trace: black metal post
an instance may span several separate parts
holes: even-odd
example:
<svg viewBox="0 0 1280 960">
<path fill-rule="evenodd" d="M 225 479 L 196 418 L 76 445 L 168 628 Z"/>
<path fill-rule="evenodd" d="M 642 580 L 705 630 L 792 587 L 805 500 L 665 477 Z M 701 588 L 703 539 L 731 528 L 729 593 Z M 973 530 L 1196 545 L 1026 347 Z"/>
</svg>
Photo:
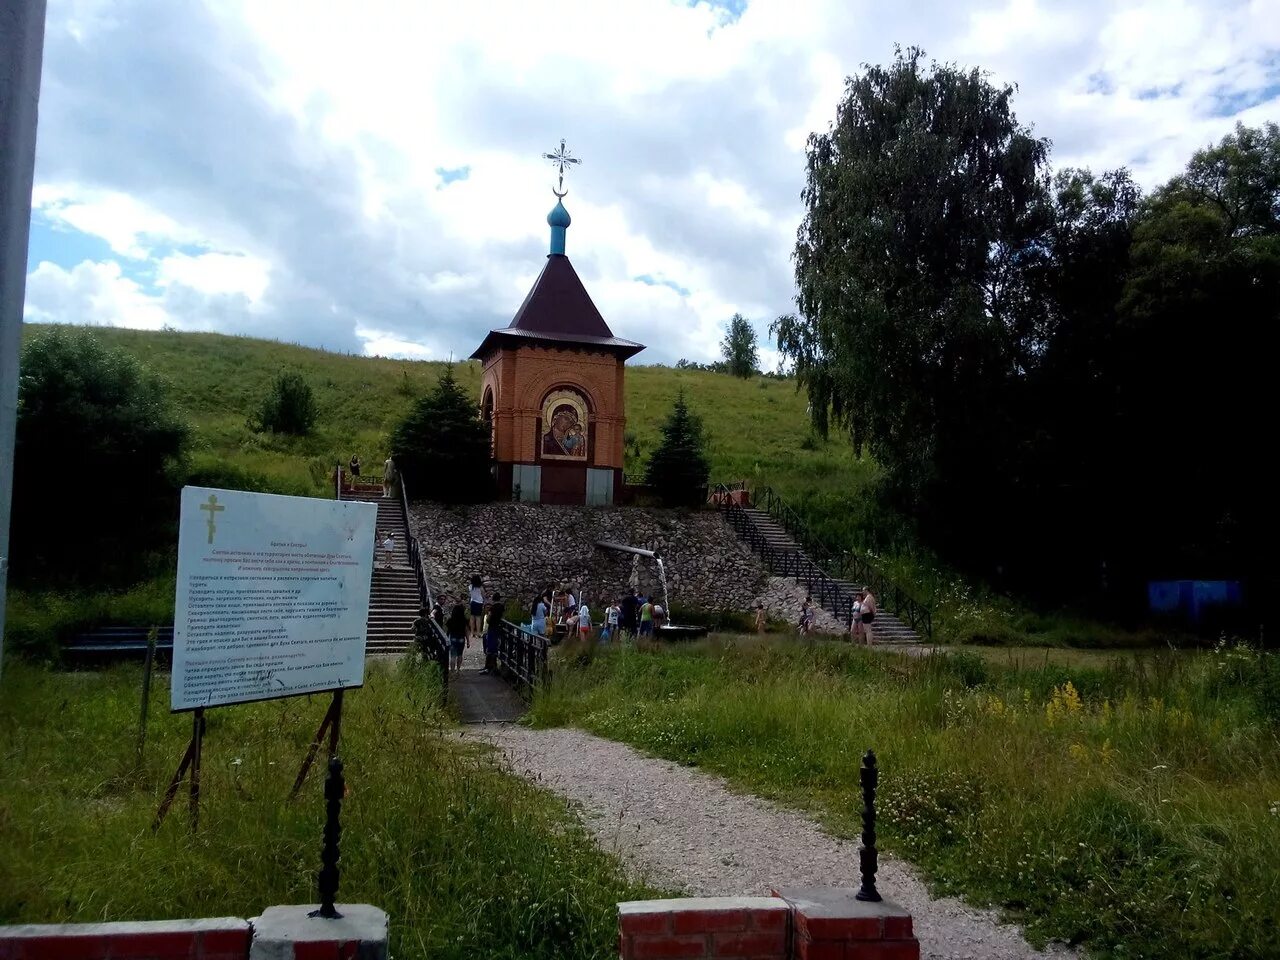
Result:
<svg viewBox="0 0 1280 960">
<path fill-rule="evenodd" d="M 321 860 L 322 868 L 318 875 L 320 908 L 311 915 L 332 919 L 341 917 L 335 906 L 339 882 L 339 843 L 341 834 L 340 815 L 341 804 L 345 790 L 342 760 L 335 756 L 329 760 L 329 771 L 325 784 L 326 813 Z"/>
<path fill-rule="evenodd" d="M 201 776 L 202 744 L 205 728 L 204 707 L 195 709 L 193 716 L 193 749 L 189 774 L 189 805 L 191 817 L 191 828 L 194 833 L 198 829 L 199 817 L 199 806 L 201 790 Z"/>
<path fill-rule="evenodd" d="M 141 702 L 139 728 L 136 750 L 136 766 L 141 768 L 143 760 L 149 710 L 149 699 L 156 647 L 157 629 L 153 625 L 148 634 Z"/>
<path fill-rule="evenodd" d="M 855 897 L 861 901 L 881 902 L 882 898 L 876 888 L 876 874 L 878 867 L 878 851 L 876 845 L 875 820 L 875 799 L 878 780 L 878 771 L 874 750 L 868 750 L 864 756 L 860 776 L 864 805 L 862 813 L 863 827 L 861 838 L 860 860 L 861 886 Z"/>
</svg>

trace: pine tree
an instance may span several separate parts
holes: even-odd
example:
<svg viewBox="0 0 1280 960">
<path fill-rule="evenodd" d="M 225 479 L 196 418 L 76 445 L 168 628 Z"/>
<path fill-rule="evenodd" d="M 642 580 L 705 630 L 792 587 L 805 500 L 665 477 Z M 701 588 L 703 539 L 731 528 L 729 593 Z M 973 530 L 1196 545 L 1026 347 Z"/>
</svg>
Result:
<svg viewBox="0 0 1280 960">
<path fill-rule="evenodd" d="M 701 419 L 691 412 L 681 390 L 676 399 L 671 412 L 662 427 L 662 440 L 651 456 L 647 467 L 646 482 L 658 495 L 664 503 L 670 506 L 696 506 L 705 502 L 707 494 L 706 488 L 710 472 L 706 451 L 706 439 Z"/>
<path fill-rule="evenodd" d="M 493 485 L 490 470 L 490 437 L 475 405 L 457 382 L 451 364 L 433 389 L 418 401 L 394 430 L 391 441 L 392 458 L 406 479 L 408 491 L 413 497 L 451 503 L 480 502 L 493 498 Z"/>
</svg>

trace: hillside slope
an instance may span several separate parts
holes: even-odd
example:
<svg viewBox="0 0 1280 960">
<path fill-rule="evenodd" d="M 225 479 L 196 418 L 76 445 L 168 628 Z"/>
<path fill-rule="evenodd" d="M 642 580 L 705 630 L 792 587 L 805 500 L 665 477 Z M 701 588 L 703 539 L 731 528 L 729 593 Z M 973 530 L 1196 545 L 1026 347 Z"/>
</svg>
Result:
<svg viewBox="0 0 1280 960">
<path fill-rule="evenodd" d="M 357 452 L 367 464 L 381 463 L 390 431 L 416 397 L 436 383 L 446 364 L 336 354 L 289 344 L 208 333 L 153 332 L 110 328 L 87 328 L 105 344 L 129 351 L 171 384 L 173 395 L 196 429 L 195 467 L 198 471 L 241 470 L 265 479 L 277 492 L 325 493 L 332 466 Z M 628 472 L 641 472 L 677 392 L 683 388 L 693 410 L 702 416 L 709 431 L 713 481 L 747 478 L 774 485 L 787 496 L 810 496 L 823 490 L 847 492 L 861 489 L 871 475 L 871 464 L 855 460 L 846 444 L 811 440 L 803 394 L 797 393 L 794 381 L 760 377 L 742 380 L 719 374 L 651 366 L 629 366 L 626 379 Z M 299 370 L 314 389 L 320 417 L 314 435 L 294 439 L 254 433 L 246 425 L 279 370 Z M 478 398 L 480 371 L 477 361 L 455 363 L 457 379 Z M 27 337 L 49 328 L 28 325 Z"/>
<path fill-rule="evenodd" d="M 957 575 L 915 540 L 908 521 L 877 509 L 869 493 L 877 474 L 873 462 L 855 458 L 847 441 L 836 435 L 828 442 L 814 436 L 807 422 L 806 399 L 791 380 L 760 377 L 742 380 L 711 372 L 633 365 L 626 371 L 627 473 L 640 473 L 673 401 L 681 389 L 708 429 L 713 482 L 747 479 L 757 486 L 772 485 L 830 544 L 859 549 L 885 573 L 934 605 L 935 639 L 1103 646 L 1146 644 L 1154 638 L 1130 634 L 1071 616 L 1039 615 Z M 85 328 L 105 344 L 128 351 L 170 383 L 173 396 L 194 427 L 193 474 L 200 482 L 301 495 L 327 495 L 333 466 L 356 453 L 375 470 L 385 454 L 388 434 L 412 402 L 435 383 L 447 364 L 336 354 L 279 342 L 207 333 L 154 332 L 109 328 Z M 158 622 L 172 606 L 171 573 L 122 594 L 66 595 L 10 591 L 10 634 L 16 629 L 34 641 L 73 621 Z M 245 425 L 281 370 L 299 370 L 312 386 L 320 412 L 317 427 L 308 438 L 291 438 L 255 433 Z M 478 398 L 480 371 L 477 362 L 455 363 L 457 379 Z M 49 327 L 32 324 L 24 333 L 28 338 Z"/>
</svg>

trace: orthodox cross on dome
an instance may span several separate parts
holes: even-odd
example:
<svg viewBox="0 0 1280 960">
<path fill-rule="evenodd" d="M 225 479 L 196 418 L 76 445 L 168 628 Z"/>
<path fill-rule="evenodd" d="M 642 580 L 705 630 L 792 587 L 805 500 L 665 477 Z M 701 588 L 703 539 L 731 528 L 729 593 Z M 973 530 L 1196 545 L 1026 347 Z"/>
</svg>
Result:
<svg viewBox="0 0 1280 960">
<path fill-rule="evenodd" d="M 559 182 L 558 189 L 553 190 L 556 196 L 563 198 L 568 192 L 563 189 L 563 179 L 567 168 L 581 163 L 580 159 L 572 157 L 571 152 L 567 149 L 565 140 L 561 139 L 559 149 L 552 153 L 544 153 L 543 158 L 549 160 L 558 168 Z"/>
</svg>

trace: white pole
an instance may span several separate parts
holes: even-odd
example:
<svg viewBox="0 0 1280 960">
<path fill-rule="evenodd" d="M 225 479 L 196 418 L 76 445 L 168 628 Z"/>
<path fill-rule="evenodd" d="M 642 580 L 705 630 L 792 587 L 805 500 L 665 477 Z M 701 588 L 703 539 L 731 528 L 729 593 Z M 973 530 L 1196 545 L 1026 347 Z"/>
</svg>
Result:
<svg viewBox="0 0 1280 960">
<path fill-rule="evenodd" d="M 46 4 L 45 0 L 0 0 L 0 659 L 2 663 L 7 581 L 18 378 L 33 178 Z"/>
</svg>

